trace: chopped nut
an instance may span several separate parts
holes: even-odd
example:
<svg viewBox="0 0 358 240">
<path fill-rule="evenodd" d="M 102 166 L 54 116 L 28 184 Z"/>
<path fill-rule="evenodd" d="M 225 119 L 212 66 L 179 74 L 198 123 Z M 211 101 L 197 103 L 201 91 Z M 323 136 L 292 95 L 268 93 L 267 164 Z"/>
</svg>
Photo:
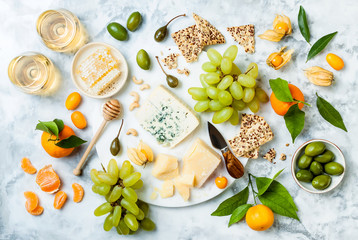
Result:
<svg viewBox="0 0 358 240">
<path fill-rule="evenodd" d="M 283 153 L 281 153 L 279 160 L 283 160 L 282 161 L 286 160 L 286 155 Z"/>
<path fill-rule="evenodd" d="M 273 161 L 276 157 L 276 150 L 275 152 L 274 148 L 272 148 L 262 157 L 272 163 Z"/>
<path fill-rule="evenodd" d="M 180 55 L 177 53 L 172 53 L 166 57 L 165 58 L 161 60 L 164 64 L 164 65 L 168 67 L 168 69 L 173 69 L 177 68 L 178 64 L 177 63 L 177 57 Z"/>
<path fill-rule="evenodd" d="M 179 69 L 177 69 L 177 73 L 180 74 L 186 74 L 184 75 L 189 76 L 190 72 L 188 69 L 184 68 L 183 70 Z"/>
</svg>

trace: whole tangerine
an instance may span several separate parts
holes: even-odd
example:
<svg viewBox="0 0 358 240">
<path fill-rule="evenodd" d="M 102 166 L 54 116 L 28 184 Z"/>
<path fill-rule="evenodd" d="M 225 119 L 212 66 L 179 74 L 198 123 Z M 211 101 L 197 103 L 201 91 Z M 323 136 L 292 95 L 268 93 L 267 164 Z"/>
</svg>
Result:
<svg viewBox="0 0 358 240">
<path fill-rule="evenodd" d="M 59 133 L 59 138 L 60 139 L 56 140 L 57 137 L 46 132 L 43 132 L 41 139 L 41 144 L 45 151 L 51 156 L 55 158 L 60 158 L 65 157 L 71 154 L 74 149 L 75 148 L 62 148 L 56 145 L 55 144 L 61 140 L 64 139 L 76 134 L 74 132 L 69 126 L 65 125 L 64 126 L 63 130 Z"/>
<path fill-rule="evenodd" d="M 246 222 L 248 226 L 252 229 L 256 231 L 262 231 L 266 230 L 271 227 L 274 221 L 274 215 L 271 209 L 264 205 L 260 204 L 249 208 L 249 209 L 246 214 Z"/>
<path fill-rule="evenodd" d="M 284 102 L 277 99 L 273 91 L 270 97 L 270 99 L 271 105 L 276 114 L 283 116 L 287 113 L 288 110 L 292 105 L 297 104 L 297 102 Z M 294 85 L 292 84 L 288 84 L 289 89 L 291 93 L 293 99 L 296 100 L 304 102 L 304 96 L 300 89 Z M 298 103 L 298 104 L 299 109 L 302 109 L 304 105 L 303 103 Z"/>
</svg>

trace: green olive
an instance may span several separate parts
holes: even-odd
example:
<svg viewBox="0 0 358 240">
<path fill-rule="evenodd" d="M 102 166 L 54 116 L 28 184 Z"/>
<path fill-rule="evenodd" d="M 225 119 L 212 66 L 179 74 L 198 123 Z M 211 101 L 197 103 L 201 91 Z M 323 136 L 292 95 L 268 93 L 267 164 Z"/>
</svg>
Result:
<svg viewBox="0 0 358 240">
<path fill-rule="evenodd" d="M 312 157 L 308 156 L 304 154 L 304 155 L 301 156 L 298 161 L 297 164 L 300 169 L 305 169 L 309 167 L 312 161 Z"/>
<path fill-rule="evenodd" d="M 127 30 L 120 24 L 116 22 L 113 22 L 107 25 L 107 29 L 111 36 L 118 40 L 123 41 L 125 41 L 127 39 L 128 35 Z"/>
<path fill-rule="evenodd" d="M 132 32 L 134 32 L 139 26 L 142 20 L 142 17 L 140 13 L 138 12 L 133 12 L 129 17 L 127 21 L 127 29 Z"/>
<path fill-rule="evenodd" d="M 331 183 L 331 177 L 327 175 L 318 175 L 320 176 L 316 176 L 312 181 L 312 185 L 315 189 L 322 190 L 328 188 Z"/>
<path fill-rule="evenodd" d="M 321 163 L 327 163 L 333 161 L 335 157 L 333 153 L 329 150 L 326 150 L 323 154 L 317 155 L 319 156 L 314 157 L 314 160 Z"/>
<path fill-rule="evenodd" d="M 170 75 L 167 75 L 166 78 L 167 83 L 169 86 L 169 87 L 173 88 L 177 87 L 178 83 L 179 83 L 178 79 L 174 76 Z"/>
<path fill-rule="evenodd" d="M 326 148 L 325 144 L 321 142 L 313 142 L 309 144 L 308 144 L 305 149 L 305 153 L 307 156 L 311 156 L 313 157 L 318 155 L 324 152 Z"/>
<path fill-rule="evenodd" d="M 296 178 L 300 181 L 307 182 L 311 182 L 313 178 L 313 174 L 308 170 L 299 170 L 296 174 Z"/>
<path fill-rule="evenodd" d="M 112 142 L 110 146 L 110 151 L 113 156 L 116 156 L 120 151 L 120 143 L 118 138 L 115 138 Z"/>
<path fill-rule="evenodd" d="M 339 175 L 343 173 L 344 171 L 344 167 L 340 164 L 336 162 L 330 162 L 326 164 L 325 163 L 324 170 L 327 174 L 334 175 Z"/>
<path fill-rule="evenodd" d="M 144 49 L 140 49 L 142 50 L 139 50 L 137 54 L 136 59 L 138 66 L 142 68 L 144 70 L 148 70 L 150 67 L 150 62 L 151 64 L 150 59 L 148 54 Z"/>
<path fill-rule="evenodd" d="M 317 176 L 317 175 L 321 175 L 323 172 L 323 167 L 319 162 L 313 161 L 310 166 L 310 169 L 309 169 L 313 174 Z"/>
</svg>

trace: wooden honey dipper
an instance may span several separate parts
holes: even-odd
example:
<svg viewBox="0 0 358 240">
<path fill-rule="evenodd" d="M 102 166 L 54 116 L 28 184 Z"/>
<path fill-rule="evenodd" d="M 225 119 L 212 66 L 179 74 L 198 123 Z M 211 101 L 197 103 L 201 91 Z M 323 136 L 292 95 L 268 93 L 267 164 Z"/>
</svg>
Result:
<svg viewBox="0 0 358 240">
<path fill-rule="evenodd" d="M 81 170 L 90 152 L 94 145 L 97 141 L 103 130 L 108 121 L 110 121 L 119 117 L 121 112 L 121 106 L 118 100 L 114 99 L 113 99 L 106 102 L 103 107 L 103 116 L 104 120 L 102 122 L 93 138 L 87 148 L 76 168 L 73 170 L 73 174 L 77 176 L 81 175 L 82 170 Z"/>
</svg>

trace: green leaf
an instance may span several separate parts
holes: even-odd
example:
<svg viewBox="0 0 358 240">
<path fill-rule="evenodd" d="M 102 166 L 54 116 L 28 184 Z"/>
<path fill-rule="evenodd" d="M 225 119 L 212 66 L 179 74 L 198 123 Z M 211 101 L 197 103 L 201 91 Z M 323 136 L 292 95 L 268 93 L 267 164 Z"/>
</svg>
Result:
<svg viewBox="0 0 358 240">
<path fill-rule="evenodd" d="M 242 205 L 247 203 L 249 195 L 249 190 L 247 186 L 245 189 L 231 197 L 222 202 L 218 207 L 211 215 L 214 216 L 226 216 L 232 214 L 235 209 Z"/>
<path fill-rule="evenodd" d="M 293 102 L 293 98 L 288 86 L 288 82 L 287 81 L 280 78 L 276 78 L 278 79 L 270 79 L 269 82 L 271 88 L 275 95 L 278 100 L 285 102 Z"/>
<path fill-rule="evenodd" d="M 59 133 L 63 130 L 64 126 L 64 124 L 62 120 L 58 119 L 54 119 L 53 121 L 57 126 L 58 127 L 58 131 Z"/>
<path fill-rule="evenodd" d="M 278 182 L 274 180 L 270 186 L 264 194 L 259 196 L 258 197 L 262 204 L 266 205 L 268 207 L 274 212 L 280 215 L 285 216 L 299 220 L 299 219 L 296 212 L 298 210 L 291 196 L 284 186 Z"/>
<path fill-rule="evenodd" d="M 233 212 L 230 218 L 229 224 L 228 225 L 229 227 L 233 224 L 240 221 L 245 215 L 250 207 L 252 207 L 252 204 L 245 204 L 236 208 Z"/>
<path fill-rule="evenodd" d="M 316 93 L 317 97 L 316 104 L 320 114 L 325 120 L 334 126 L 340 128 L 345 131 L 348 132 L 346 128 L 342 118 L 339 112 L 327 101 L 321 97 Z"/>
<path fill-rule="evenodd" d="M 326 35 L 322 37 L 316 42 L 314 43 L 309 52 L 307 58 L 306 62 L 307 62 L 312 58 L 322 51 L 328 44 L 331 40 L 338 32 L 336 30 L 336 32 Z"/>
<path fill-rule="evenodd" d="M 300 134 L 304 127 L 305 119 L 305 113 L 299 109 L 298 104 L 293 104 L 295 105 L 292 105 L 284 116 L 284 118 L 286 126 L 290 133 L 292 138 L 292 142 L 294 143 L 296 137 Z"/>
<path fill-rule="evenodd" d="M 56 143 L 57 146 L 63 148 L 70 148 L 77 147 L 86 142 L 80 138 L 74 135 L 71 135 L 71 136 Z"/>
<path fill-rule="evenodd" d="M 307 21 L 306 14 L 306 13 L 303 7 L 301 5 L 300 8 L 298 16 L 298 23 L 300 31 L 302 35 L 309 44 L 310 41 L 310 33 Z"/>
<path fill-rule="evenodd" d="M 55 122 L 51 121 L 45 122 L 39 121 L 39 122 L 36 127 L 36 130 L 39 130 L 44 131 L 52 135 L 54 135 L 58 137 L 59 131 L 58 127 Z"/>
<path fill-rule="evenodd" d="M 283 169 L 276 173 L 272 179 L 264 177 L 261 177 L 255 178 L 256 182 L 256 184 L 258 191 L 258 195 L 261 195 L 265 193 L 268 188 L 269 188 L 271 184 L 279 175 L 284 169 Z"/>
</svg>

